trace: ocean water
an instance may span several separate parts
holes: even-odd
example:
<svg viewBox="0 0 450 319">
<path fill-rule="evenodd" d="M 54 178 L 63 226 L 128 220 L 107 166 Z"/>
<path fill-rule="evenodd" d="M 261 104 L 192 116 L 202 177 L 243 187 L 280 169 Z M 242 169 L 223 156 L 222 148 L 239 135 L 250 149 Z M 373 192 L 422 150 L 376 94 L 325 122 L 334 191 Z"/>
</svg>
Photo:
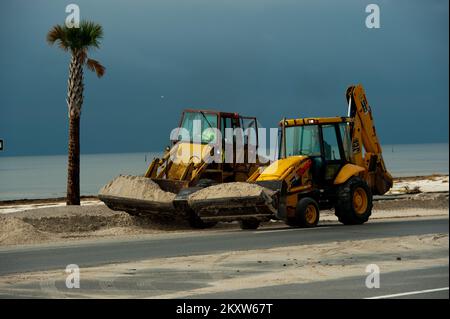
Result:
<svg viewBox="0 0 450 319">
<path fill-rule="evenodd" d="M 383 157 L 386 165 L 389 171 L 394 177 L 409 176 L 421 176 L 435 174 L 449 174 L 449 143 L 443 143 L 441 144 L 412 144 L 390 145 L 383 145 Z"/>
<path fill-rule="evenodd" d="M 67 155 L 53 155 L 51 156 L 32 156 L 4 157 L 0 156 L 0 200 L 12 199 L 35 198 L 45 198 L 64 197 L 66 193 L 67 165 Z M 160 155 L 155 153 L 124 153 L 122 154 L 91 154 L 81 155 L 80 162 L 80 186 L 82 195 L 88 195 L 97 194 L 101 187 L 116 176 L 120 174 L 143 175 L 154 157 Z"/>
<path fill-rule="evenodd" d="M 5 157 L 0 154 L 0 200 L 31 198 L 41 198 L 64 197 L 66 192 L 67 155 Z M 421 144 L 383 145 L 383 155 L 389 171 L 395 176 L 412 176 L 449 173 L 449 144 Z M 97 194 L 99 189 L 111 179 L 120 174 L 143 175 L 154 156 L 161 156 L 157 153 L 125 153 L 123 154 L 91 154 L 81 155 L 81 174 L 80 178 L 82 195 L 88 195 Z"/>
</svg>

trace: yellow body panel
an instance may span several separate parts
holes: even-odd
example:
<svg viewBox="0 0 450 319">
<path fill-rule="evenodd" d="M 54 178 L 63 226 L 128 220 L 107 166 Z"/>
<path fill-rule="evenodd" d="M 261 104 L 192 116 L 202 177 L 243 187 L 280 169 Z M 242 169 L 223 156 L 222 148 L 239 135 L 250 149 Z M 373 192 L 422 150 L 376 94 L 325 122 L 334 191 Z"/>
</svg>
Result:
<svg viewBox="0 0 450 319">
<path fill-rule="evenodd" d="M 302 161 L 308 157 L 304 156 L 292 156 L 287 158 L 277 160 L 270 165 L 261 173 L 257 179 L 258 181 L 275 180 L 283 180 L 286 175 L 290 173 L 290 171 L 296 167 Z"/>
<path fill-rule="evenodd" d="M 288 217 L 294 217 L 295 215 L 296 206 L 298 201 L 298 195 L 296 194 L 291 194 L 286 197 L 286 212 Z"/>
<path fill-rule="evenodd" d="M 193 161 L 194 164 L 198 164 L 204 161 L 205 158 L 208 157 L 211 151 L 212 147 L 207 144 L 199 144 L 183 142 L 180 142 L 174 146 L 170 151 L 170 156 L 172 161 L 176 164 L 182 164 L 186 165 Z"/>
<path fill-rule="evenodd" d="M 335 186 L 336 185 L 341 184 L 347 181 L 349 178 L 358 174 L 367 171 L 362 167 L 357 165 L 351 164 L 347 164 L 342 167 L 334 181 Z"/>
<path fill-rule="evenodd" d="M 198 173 L 202 171 L 206 167 L 207 163 L 206 159 L 210 156 L 212 148 L 210 145 L 204 144 L 197 144 L 186 142 L 179 142 L 164 154 L 162 159 L 155 158 L 149 166 L 145 175 L 146 177 L 158 179 L 179 180 L 187 180 L 191 181 L 197 178 Z"/>
</svg>

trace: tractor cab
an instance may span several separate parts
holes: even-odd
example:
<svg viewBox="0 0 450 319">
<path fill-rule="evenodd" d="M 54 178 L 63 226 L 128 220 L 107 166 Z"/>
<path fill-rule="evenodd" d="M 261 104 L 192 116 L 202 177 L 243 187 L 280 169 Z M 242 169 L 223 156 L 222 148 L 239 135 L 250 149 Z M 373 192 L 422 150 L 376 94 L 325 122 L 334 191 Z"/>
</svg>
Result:
<svg viewBox="0 0 450 319">
<path fill-rule="evenodd" d="M 215 111 L 211 110 L 185 109 L 182 114 L 177 128 L 171 131 L 170 141 L 172 145 L 166 151 L 161 159 L 157 158 L 151 163 L 145 175 L 157 183 L 163 190 L 177 193 L 184 188 L 206 183 L 220 183 L 225 182 L 246 181 L 251 174 L 261 165 L 257 156 L 258 140 L 258 122 L 255 117 L 248 117 L 242 116 L 237 113 Z M 234 135 L 235 131 L 247 132 L 247 134 Z M 257 159 L 251 162 L 253 158 Z"/>
<path fill-rule="evenodd" d="M 192 155 L 185 159 L 183 164 L 193 161 L 196 164 L 207 161 L 209 164 L 202 173 L 202 179 L 210 179 L 219 182 L 246 181 L 249 176 L 260 163 L 257 152 L 258 146 L 258 122 L 256 117 L 252 117 L 242 116 L 237 113 L 223 112 L 208 110 L 187 109 L 183 111 L 177 131 L 171 136 L 172 148 L 172 152 L 177 149 L 184 148 L 189 148 L 190 152 L 184 152 Z"/>
<path fill-rule="evenodd" d="M 252 117 L 242 116 L 237 113 L 223 112 L 208 110 L 186 109 L 182 114 L 178 129 L 171 138 L 172 145 L 182 142 L 192 144 L 210 145 L 214 147 L 219 157 L 215 156 L 216 162 L 231 164 L 247 161 L 248 156 L 244 157 L 242 152 L 255 152 L 250 155 L 255 155 L 258 147 L 258 122 L 256 117 Z M 240 129 L 244 134 L 233 134 Z"/>
<path fill-rule="evenodd" d="M 351 118 L 339 117 L 327 118 L 285 119 L 280 122 L 280 128 L 279 159 L 288 158 L 294 156 L 308 156 L 312 161 L 311 173 L 313 182 L 319 186 L 324 186 L 332 184 L 340 170 L 344 165 L 352 161 L 351 156 L 352 156 L 350 132 L 350 128 Z"/>
</svg>

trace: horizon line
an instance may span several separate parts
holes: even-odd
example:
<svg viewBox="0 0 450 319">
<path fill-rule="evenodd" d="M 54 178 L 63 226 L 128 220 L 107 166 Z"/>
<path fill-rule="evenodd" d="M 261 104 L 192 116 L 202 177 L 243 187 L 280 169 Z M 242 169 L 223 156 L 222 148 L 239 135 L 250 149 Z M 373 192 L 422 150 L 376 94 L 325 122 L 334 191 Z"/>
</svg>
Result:
<svg viewBox="0 0 450 319">
<path fill-rule="evenodd" d="M 162 151 L 140 151 L 118 152 L 97 152 L 99 153 L 91 152 L 86 153 L 80 152 L 80 156 L 83 155 L 109 155 L 132 154 L 153 154 L 162 153 L 165 151 L 161 150 Z M 43 156 L 67 156 L 67 153 L 59 153 L 37 154 L 1 154 L 6 151 L 0 151 L 0 157 L 21 157 L 36 156 L 34 157 Z M 381 149 L 386 149 L 386 146 L 415 145 L 431 145 L 444 144 L 449 145 L 449 141 L 445 142 L 439 142 L 417 143 L 406 143 L 388 144 L 384 144 Z"/>
</svg>

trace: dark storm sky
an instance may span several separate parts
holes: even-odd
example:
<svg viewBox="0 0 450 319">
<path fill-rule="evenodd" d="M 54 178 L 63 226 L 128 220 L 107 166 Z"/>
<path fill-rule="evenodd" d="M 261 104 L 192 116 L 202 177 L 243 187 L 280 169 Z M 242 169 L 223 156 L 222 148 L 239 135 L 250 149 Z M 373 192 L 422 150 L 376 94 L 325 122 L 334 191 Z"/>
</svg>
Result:
<svg viewBox="0 0 450 319">
<path fill-rule="evenodd" d="M 108 68 L 105 77 L 99 80 L 92 74 L 87 74 L 81 136 L 82 153 L 158 151 L 167 143 L 170 130 L 177 125 L 180 112 L 183 108 L 211 108 L 258 116 L 263 125 L 273 128 L 281 117 L 325 116 L 344 115 L 346 111 L 344 94 L 347 86 L 353 83 L 362 83 L 372 106 L 382 144 L 448 142 L 449 81 L 448 0 L 422 1 L 401 0 L 391 1 L 358 1 L 228 0 L 72 1 L 80 6 L 82 19 L 93 20 L 103 25 L 105 35 L 101 49 L 93 52 L 92 57 L 101 61 Z M 55 23 L 63 23 L 66 16 L 65 7 L 71 1 L 17 0 L 1 0 L 0 6 L 0 138 L 5 139 L 6 150 L 0 155 L 45 154 L 65 154 L 67 147 L 67 109 L 65 101 L 69 55 L 55 47 L 50 47 L 45 40 L 46 33 Z M 381 11 L 381 29 L 367 29 L 365 6 L 370 3 L 379 4 Z"/>
</svg>

